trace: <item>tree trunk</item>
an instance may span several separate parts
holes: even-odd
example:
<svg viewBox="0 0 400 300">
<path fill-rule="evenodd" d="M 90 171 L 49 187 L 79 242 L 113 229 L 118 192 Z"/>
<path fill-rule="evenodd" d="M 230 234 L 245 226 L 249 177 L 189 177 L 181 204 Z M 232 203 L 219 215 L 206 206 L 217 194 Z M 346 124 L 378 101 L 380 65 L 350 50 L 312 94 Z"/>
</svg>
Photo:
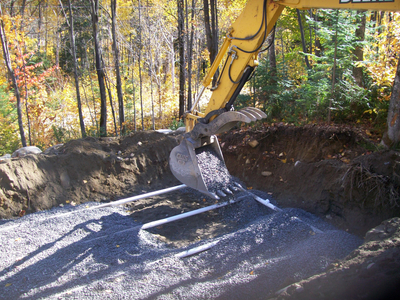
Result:
<svg viewBox="0 0 400 300">
<path fill-rule="evenodd" d="M 390 147 L 396 148 L 399 144 L 400 140 L 400 84 L 400 54 L 399 58 L 391 95 L 389 106 L 387 121 L 387 128 L 384 134 L 382 139 L 381 144 L 389 148 Z"/>
<path fill-rule="evenodd" d="M 138 56 L 139 76 L 139 80 L 140 96 L 141 116 L 142 131 L 143 130 L 145 130 L 144 125 L 144 109 L 142 93 L 143 92 L 142 81 L 141 59 L 142 45 L 142 34 L 141 15 L 141 4 L 140 0 L 139 1 L 139 47 Z"/>
<path fill-rule="evenodd" d="M 101 60 L 101 51 L 98 39 L 98 16 L 99 0 L 91 0 L 91 11 L 92 25 L 95 55 L 96 68 L 99 86 L 101 102 L 100 115 L 100 136 L 107 136 L 107 115 L 105 81 L 105 75 Z"/>
<path fill-rule="evenodd" d="M 133 45 L 132 34 L 130 34 L 130 45 L 132 60 L 132 64 L 131 62 L 132 67 L 131 71 L 132 71 L 131 75 L 131 79 L 133 92 L 132 98 L 133 96 L 133 103 L 132 101 L 133 107 L 133 119 L 134 129 L 135 133 L 137 131 L 136 118 L 136 92 L 134 75 L 135 61 L 136 61 L 135 58 L 133 51 Z M 129 68 L 128 69 L 129 71 Z"/>
<path fill-rule="evenodd" d="M 116 32 L 116 10 L 117 0 L 111 0 L 112 22 L 113 49 L 114 55 L 115 68 L 116 80 L 116 85 L 118 101 L 119 113 L 119 121 L 120 131 L 121 135 L 125 133 L 126 129 L 124 123 L 125 123 L 124 108 L 122 88 L 122 84 L 120 72 L 120 66 L 119 53 L 117 37 Z"/>
<path fill-rule="evenodd" d="M 313 52 L 313 27 L 309 25 L 309 53 L 312 54 Z M 308 11 L 310 15 L 310 19 L 314 19 L 313 10 L 314 9 L 312 9 L 308 10 Z"/>
<path fill-rule="evenodd" d="M 192 105 L 192 72 L 193 52 L 194 32 L 194 20 L 195 16 L 194 12 L 195 4 L 196 0 L 192 0 L 191 18 L 190 39 L 189 37 L 188 48 L 188 81 L 187 106 L 187 110 L 190 110 Z"/>
<path fill-rule="evenodd" d="M 302 43 L 303 53 L 308 53 L 306 46 L 304 30 L 302 23 L 302 21 L 300 11 L 299 9 L 296 9 L 298 21 L 299 27 L 300 30 Z M 309 56 L 305 55 L 305 61 L 307 68 L 307 69 L 311 69 L 310 63 L 309 62 L 308 57 Z"/>
<path fill-rule="evenodd" d="M 96 127 L 96 123 L 91 110 L 88 99 L 87 94 L 85 87 L 85 85 L 82 85 L 83 90 L 84 94 L 84 98 L 85 98 L 86 105 L 88 108 L 89 112 L 92 122 L 92 126 Z"/>
<path fill-rule="evenodd" d="M 118 136 L 118 131 L 114 108 L 113 103 L 112 95 L 110 87 L 110 81 L 107 75 L 105 79 L 106 87 L 108 92 L 110 104 L 111 109 L 113 118 L 114 125 L 115 135 Z"/>
<path fill-rule="evenodd" d="M 28 130 L 29 145 L 32 145 L 31 130 L 31 124 L 29 112 L 29 101 L 28 103 L 29 96 L 29 92 L 27 84 L 27 80 L 26 63 L 25 59 L 22 59 L 23 65 L 24 80 L 25 90 L 25 105 L 26 115 Z M 20 49 L 20 54 L 22 58 L 22 53 Z"/>
<path fill-rule="evenodd" d="M 275 42 L 275 38 L 276 32 L 275 28 L 273 29 L 269 35 L 266 42 L 269 48 L 268 51 L 268 61 L 267 72 L 269 69 L 268 76 L 268 86 L 270 86 L 269 92 L 264 99 L 263 106 L 263 110 L 266 111 L 267 103 L 267 102 L 271 102 L 272 97 L 271 97 L 275 92 L 275 88 L 277 84 L 277 65 L 276 61 Z"/>
<path fill-rule="evenodd" d="M 359 42 L 363 42 L 365 39 L 366 19 L 366 15 L 365 11 L 357 11 L 357 15 L 361 14 L 361 18 L 358 19 L 359 23 L 358 22 L 359 26 L 356 30 L 355 33 L 356 40 Z M 354 66 L 353 69 L 353 75 L 358 86 L 363 87 L 363 68 L 361 67 Z M 354 62 L 364 61 L 363 60 L 363 47 L 358 45 L 357 45 L 354 50 Z"/>
<path fill-rule="evenodd" d="M 210 64 L 212 64 L 218 52 L 218 43 L 217 14 L 217 5 L 216 0 L 210 0 L 210 6 L 209 5 L 208 0 L 203 0 L 204 14 L 204 20 L 206 35 L 207 47 L 210 54 Z M 217 70 L 213 77 L 212 86 L 215 86 L 218 79 L 219 70 Z M 210 7 L 211 5 L 211 22 L 210 19 Z"/>
<path fill-rule="evenodd" d="M 78 109 L 80 124 L 82 139 L 86 136 L 84 121 L 82 110 L 81 99 L 79 85 L 79 80 L 77 62 L 76 52 L 75 39 L 73 21 L 73 16 L 72 11 L 71 2 L 72 1 L 68 0 L 69 20 L 67 19 L 67 23 L 69 23 L 69 31 L 71 46 L 71 51 L 73 58 L 73 66 L 75 83 L 77 100 Z"/>
<path fill-rule="evenodd" d="M 327 121 L 329 126 L 330 125 L 331 119 L 331 113 L 333 100 L 335 99 L 335 95 L 336 75 L 337 55 L 337 49 L 338 43 L 337 39 L 338 35 L 339 12 L 337 9 L 336 14 L 336 24 L 335 28 L 334 45 L 334 58 L 332 70 L 331 95 L 329 102 L 328 112 L 328 116 Z"/>
<path fill-rule="evenodd" d="M 273 30 L 268 38 L 267 45 L 270 45 L 268 55 L 269 59 L 270 77 L 270 83 L 268 84 L 275 86 L 277 83 L 276 77 L 277 75 L 277 65 L 276 61 L 275 44 L 275 30 Z"/>
<path fill-rule="evenodd" d="M 133 61 L 132 64 L 132 72 L 131 77 L 133 89 L 133 112 L 134 116 L 133 117 L 134 129 L 135 133 L 137 131 L 136 118 L 137 117 L 136 110 L 136 92 L 134 76 L 134 69 L 135 61 Z"/>
<path fill-rule="evenodd" d="M 149 30 L 148 41 L 148 47 L 149 63 L 148 68 L 149 66 L 150 82 L 150 87 L 151 105 L 152 125 L 152 130 L 155 130 L 155 113 L 154 104 L 153 83 L 153 75 L 154 67 L 152 53 L 151 36 L 150 31 L 151 33 L 151 28 L 149 10 L 149 4 L 148 0 L 147 0 L 146 4 L 147 8 L 147 17 L 146 15 L 148 30 Z"/>
<path fill-rule="evenodd" d="M 216 56 L 217 56 L 218 52 L 219 31 L 218 28 L 218 1 L 216 0 L 210 0 L 212 28 L 213 41 L 213 45 L 215 53 L 215 55 L 214 60 Z"/>
<path fill-rule="evenodd" d="M 315 25 L 314 30 L 314 52 L 317 57 L 321 57 L 322 49 L 321 41 L 320 40 L 318 36 L 318 27 L 319 26 Z M 316 10 L 313 18 L 315 22 L 318 22 L 318 10 Z"/>
<path fill-rule="evenodd" d="M 42 1 L 39 1 L 38 6 L 38 10 L 39 14 L 38 19 L 38 29 L 37 40 L 37 44 L 38 52 L 40 52 L 41 41 L 42 19 L 42 10 L 41 5 Z"/>
<path fill-rule="evenodd" d="M 175 95 L 175 50 L 173 44 L 174 46 L 174 40 L 173 36 L 171 36 L 171 40 L 170 42 L 172 46 L 171 48 L 171 52 L 170 56 L 171 60 L 171 71 L 172 89 L 172 94 Z"/>
<path fill-rule="evenodd" d="M 55 59 L 56 71 L 58 74 L 59 70 L 60 52 L 61 43 L 60 42 L 61 38 L 61 34 L 58 30 L 56 33 L 56 48 Z M 60 28 L 60 25 L 58 15 L 57 18 L 57 28 Z"/>
<path fill-rule="evenodd" d="M 21 139 L 22 146 L 25 147 L 27 146 L 26 141 L 23 125 L 22 118 L 21 99 L 19 90 L 16 77 L 13 69 L 11 64 L 10 55 L 8 51 L 8 45 L 5 33 L 3 21 L 0 21 L 0 37 L 2 45 L 3 53 L 3 57 L 10 77 L 12 81 L 13 86 L 17 104 L 17 110 L 19 130 Z M 3 15 L 0 3 L 0 16 L 4 16 Z"/>
<path fill-rule="evenodd" d="M 178 37 L 179 59 L 179 114 L 179 118 L 183 117 L 185 110 L 185 63 L 184 40 L 184 4 L 183 0 L 177 0 L 178 16 Z"/>
</svg>

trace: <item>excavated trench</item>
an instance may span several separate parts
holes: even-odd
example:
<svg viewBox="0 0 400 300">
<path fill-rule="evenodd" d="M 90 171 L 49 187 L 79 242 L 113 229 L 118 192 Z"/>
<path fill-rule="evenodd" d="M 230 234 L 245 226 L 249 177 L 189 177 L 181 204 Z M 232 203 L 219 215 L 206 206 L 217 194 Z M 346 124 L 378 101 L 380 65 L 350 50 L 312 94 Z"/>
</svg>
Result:
<svg viewBox="0 0 400 300">
<path fill-rule="evenodd" d="M 241 195 L 243 201 L 223 208 L 148 230 L 159 247 L 172 251 L 211 239 L 222 239 L 213 249 L 189 261 L 198 273 L 179 283 L 167 285 L 167 290 L 159 289 L 159 296 L 169 292 L 178 297 L 197 298 L 186 290 L 182 292 L 183 286 L 206 290 L 210 298 L 240 298 L 253 291 L 253 296 L 302 299 L 319 290 L 319 298 L 334 299 L 340 295 L 353 295 L 356 287 L 370 286 L 364 294 L 365 298 L 380 295 L 392 287 L 387 285 L 399 279 L 399 273 L 392 268 L 400 265 L 398 251 L 393 250 L 399 247 L 399 230 L 395 219 L 375 236 L 339 263 L 334 260 L 342 259 L 361 244 L 365 233 L 387 219 L 399 216 L 398 201 L 399 154 L 394 151 L 373 152 L 367 149 L 375 146 L 363 132 L 349 128 L 308 126 L 302 127 L 272 126 L 254 130 L 236 130 L 221 136 L 220 141 L 228 170 L 250 190 L 282 208 L 282 212 L 274 212 L 258 203 L 248 195 Z M 168 155 L 181 137 L 178 133 L 139 132 L 124 138 L 85 139 L 70 142 L 44 154 L 15 159 L 0 164 L 0 214 L 2 218 L 13 218 L 54 207 L 73 209 L 73 206 L 88 201 L 108 201 L 180 184 L 172 175 L 168 167 Z M 134 223 L 141 224 L 210 205 L 216 201 L 192 190 L 187 189 L 142 200 L 126 206 L 126 212 Z M 274 263 L 296 255 L 298 260 L 292 265 L 290 260 L 281 265 Z M 276 282 L 267 281 L 271 274 L 284 274 Z M 310 252 L 313 248 L 319 249 L 315 255 L 305 256 L 295 251 Z M 343 283 L 343 278 L 352 278 L 357 284 Z M 344 285 L 341 289 L 333 288 L 335 283 Z M 322 274 L 313 281 L 308 276 Z M 299 270 L 306 268 L 303 263 L 309 266 L 306 273 Z M 390 260 L 390 266 L 380 262 Z M 376 251 L 370 252 L 371 242 Z M 277 296 L 274 292 L 285 287 Z M 210 274 L 200 278 L 197 274 Z M 213 288 L 220 293 L 210 293 Z M 352 299 L 363 296 L 357 294 Z M 264 249 L 266 244 L 273 245 Z M 10 222 L 19 222 L 22 218 Z"/>
</svg>

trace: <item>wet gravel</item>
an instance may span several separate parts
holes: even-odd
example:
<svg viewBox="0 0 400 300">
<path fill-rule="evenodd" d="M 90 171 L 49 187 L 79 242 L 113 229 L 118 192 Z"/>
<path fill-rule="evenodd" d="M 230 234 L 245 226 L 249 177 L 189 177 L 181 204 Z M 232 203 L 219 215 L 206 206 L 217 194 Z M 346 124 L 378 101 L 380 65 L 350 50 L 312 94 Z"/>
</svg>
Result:
<svg viewBox="0 0 400 300">
<path fill-rule="evenodd" d="M 279 212 L 273 212 L 242 194 L 244 198 L 240 203 L 230 205 L 220 211 L 222 221 L 237 224 L 229 233 L 210 239 L 197 242 L 187 247 L 178 249 L 160 241 L 155 233 L 139 230 L 139 225 L 122 206 L 97 209 L 89 209 L 99 204 L 89 203 L 75 207 L 70 206 L 32 214 L 18 219 L 0 222 L 0 299 L 265 299 L 283 286 L 320 272 L 335 260 L 344 257 L 361 244 L 361 239 L 339 230 L 301 209 L 284 209 Z M 217 241 L 216 245 L 207 251 L 185 258 L 177 258 L 177 254 L 197 246 Z M 259 196 L 265 197 L 265 193 L 257 192 Z"/>
<path fill-rule="evenodd" d="M 213 148 L 211 144 L 206 146 L 195 149 L 199 168 L 206 186 L 210 192 L 215 193 L 219 190 L 229 189 L 232 185 L 232 179 L 226 166 L 224 161 L 218 156 L 217 152 Z"/>
</svg>

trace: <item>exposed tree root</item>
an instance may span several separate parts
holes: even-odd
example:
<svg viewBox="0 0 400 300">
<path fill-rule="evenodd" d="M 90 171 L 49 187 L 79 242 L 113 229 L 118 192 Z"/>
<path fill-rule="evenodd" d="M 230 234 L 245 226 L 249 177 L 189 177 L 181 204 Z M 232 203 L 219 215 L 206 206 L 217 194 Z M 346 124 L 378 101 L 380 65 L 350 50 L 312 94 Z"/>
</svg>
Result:
<svg viewBox="0 0 400 300">
<path fill-rule="evenodd" d="M 348 192 L 350 202 L 355 201 L 355 198 L 359 199 L 363 199 L 361 203 L 362 208 L 373 205 L 375 209 L 387 207 L 391 208 L 400 207 L 400 196 L 399 192 L 400 188 L 394 177 L 400 178 L 394 171 L 392 177 L 374 173 L 371 171 L 361 163 L 355 163 L 349 167 L 342 179 L 342 185 L 345 189 L 346 195 Z M 353 197 L 353 193 L 361 194 L 357 197 Z"/>
</svg>

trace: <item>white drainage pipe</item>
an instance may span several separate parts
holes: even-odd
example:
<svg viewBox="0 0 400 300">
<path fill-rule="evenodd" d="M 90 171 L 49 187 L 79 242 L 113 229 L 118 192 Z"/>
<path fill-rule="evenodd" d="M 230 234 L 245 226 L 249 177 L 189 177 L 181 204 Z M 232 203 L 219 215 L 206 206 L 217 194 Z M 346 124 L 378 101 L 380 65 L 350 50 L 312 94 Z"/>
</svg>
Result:
<svg viewBox="0 0 400 300">
<path fill-rule="evenodd" d="M 213 247 L 219 243 L 219 240 L 199 246 L 186 251 L 181 252 L 175 255 L 176 257 L 181 258 L 187 257 L 193 255 L 207 250 Z"/>
<path fill-rule="evenodd" d="M 270 203 L 271 202 L 267 199 L 265 199 L 265 200 L 252 193 L 245 189 L 238 183 L 235 182 L 235 186 L 241 190 L 242 191 L 252 196 L 255 200 L 264 205 L 276 211 L 282 211 L 281 209 L 274 205 Z"/>
<path fill-rule="evenodd" d="M 171 222 L 175 221 L 192 216 L 198 214 L 211 210 L 226 206 L 226 205 L 235 203 L 239 201 L 242 197 L 239 198 L 228 202 L 219 203 L 209 206 L 198 209 L 184 213 L 174 216 L 158 220 L 143 224 L 140 229 L 147 229 L 162 225 Z"/>
<path fill-rule="evenodd" d="M 172 187 L 155 191 L 135 196 L 127 198 L 112 202 L 90 207 L 89 209 L 96 209 L 111 206 L 115 206 L 119 205 L 124 204 L 142 199 L 147 198 L 158 195 L 182 189 L 186 187 L 188 187 L 184 184 L 181 185 Z"/>
</svg>

